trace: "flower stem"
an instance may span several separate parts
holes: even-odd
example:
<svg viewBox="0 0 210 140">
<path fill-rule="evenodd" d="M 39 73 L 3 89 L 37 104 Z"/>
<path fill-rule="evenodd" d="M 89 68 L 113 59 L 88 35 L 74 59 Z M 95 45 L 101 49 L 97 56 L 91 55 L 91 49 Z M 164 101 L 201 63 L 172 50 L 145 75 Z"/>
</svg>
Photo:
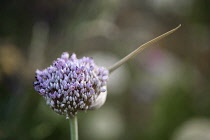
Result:
<svg viewBox="0 0 210 140">
<path fill-rule="evenodd" d="M 113 72 L 115 70 L 127 61 L 135 56 L 148 46 L 164 38 L 174 32 L 179 28 L 182 26 L 180 25 L 175 28 L 155 38 L 149 41 L 142 45 L 132 52 L 116 63 L 109 68 L 107 69 L 109 69 L 109 73 Z"/>
<path fill-rule="evenodd" d="M 77 117 L 75 116 L 76 117 L 72 117 L 69 119 L 70 129 L 70 140 L 78 140 L 78 126 Z"/>
</svg>

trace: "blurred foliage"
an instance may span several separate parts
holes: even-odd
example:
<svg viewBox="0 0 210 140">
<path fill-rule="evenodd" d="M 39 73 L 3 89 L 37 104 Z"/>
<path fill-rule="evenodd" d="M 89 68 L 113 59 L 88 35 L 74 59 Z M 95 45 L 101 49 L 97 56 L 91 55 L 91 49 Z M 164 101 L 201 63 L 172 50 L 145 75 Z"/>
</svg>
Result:
<svg viewBox="0 0 210 140">
<path fill-rule="evenodd" d="M 50 1 L 34 0 L 30 1 L 22 0 L 0 0 L 0 140 L 38 140 L 69 139 L 69 130 L 68 121 L 62 116 L 57 115 L 46 105 L 44 100 L 33 88 L 34 74 L 36 69 L 42 69 L 47 66 L 64 51 L 75 52 L 79 57 L 86 56 L 93 57 L 99 65 L 109 66 L 136 48 L 141 44 L 173 28 L 181 23 L 183 27 L 177 32 L 149 48 L 112 74 L 109 82 L 107 102 L 100 110 L 79 113 L 79 139 L 124 140 L 130 139 L 153 140 L 165 140 L 191 137 L 193 132 L 193 138 L 198 140 L 208 138 L 209 129 L 210 105 L 210 67 L 209 63 L 210 57 L 210 33 L 209 0 L 168 0 L 150 0 L 146 1 L 130 0 L 88 0 L 54 0 Z"/>
</svg>

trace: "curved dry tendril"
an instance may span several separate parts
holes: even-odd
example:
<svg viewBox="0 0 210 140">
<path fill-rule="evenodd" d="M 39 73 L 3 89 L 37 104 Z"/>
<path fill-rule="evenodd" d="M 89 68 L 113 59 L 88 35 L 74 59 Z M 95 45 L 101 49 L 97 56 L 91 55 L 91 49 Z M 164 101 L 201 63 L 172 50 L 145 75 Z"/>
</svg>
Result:
<svg viewBox="0 0 210 140">
<path fill-rule="evenodd" d="M 173 29 L 153 39 L 149 41 L 142 45 L 132 52 L 116 63 L 115 64 L 108 68 L 109 72 L 110 73 L 117 69 L 119 67 L 130 59 L 137 55 L 139 53 L 147 47 L 152 44 L 153 44 L 169 35 L 176 31 L 177 29 L 181 27 L 181 23 L 180 25 Z"/>
</svg>

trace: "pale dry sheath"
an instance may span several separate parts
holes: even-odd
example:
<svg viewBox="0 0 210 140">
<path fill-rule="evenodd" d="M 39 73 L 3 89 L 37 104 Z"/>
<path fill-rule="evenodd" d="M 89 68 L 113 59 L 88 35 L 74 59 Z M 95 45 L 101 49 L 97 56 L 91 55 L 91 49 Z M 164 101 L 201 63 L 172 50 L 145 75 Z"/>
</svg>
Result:
<svg viewBox="0 0 210 140">
<path fill-rule="evenodd" d="M 115 70 L 127 61 L 136 55 L 140 53 L 143 49 L 152 44 L 156 42 L 177 30 L 181 25 L 173 29 L 142 45 L 125 57 L 119 61 L 109 68 L 100 67 L 95 64 L 92 58 L 86 57 L 80 58 L 82 59 L 77 59 L 76 54 L 72 54 L 69 58 L 69 54 L 65 51 L 61 56 L 61 58 L 59 58 L 53 62 L 53 65 L 43 70 L 36 70 L 36 80 L 34 83 L 34 87 L 36 91 L 46 99 L 46 103 L 57 113 L 61 115 L 65 115 L 67 119 L 76 115 L 78 111 L 82 111 L 96 109 L 100 108 L 106 100 L 107 92 L 107 81 L 110 73 Z"/>
</svg>

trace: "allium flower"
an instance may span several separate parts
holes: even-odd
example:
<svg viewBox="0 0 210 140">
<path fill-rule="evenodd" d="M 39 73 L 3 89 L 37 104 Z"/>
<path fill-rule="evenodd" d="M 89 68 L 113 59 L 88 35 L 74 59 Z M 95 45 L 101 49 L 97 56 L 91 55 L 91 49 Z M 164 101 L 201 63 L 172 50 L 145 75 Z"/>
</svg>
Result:
<svg viewBox="0 0 210 140">
<path fill-rule="evenodd" d="M 46 99 L 46 103 L 57 113 L 61 115 L 66 115 L 66 118 L 73 117 L 77 114 L 78 111 L 83 111 L 91 109 L 97 109 L 101 107 L 104 103 L 106 99 L 107 92 L 106 91 L 106 83 L 108 79 L 109 74 L 115 70 L 123 64 L 130 59 L 135 56 L 148 46 L 158 41 L 172 33 L 178 29 L 181 25 L 161 35 L 142 45 L 122 59 L 107 69 L 106 68 L 97 66 L 94 62 L 92 58 L 86 57 L 80 58 L 82 59 L 77 59 L 74 53 L 69 59 L 69 54 L 66 52 L 63 53 L 60 58 L 53 62 L 53 65 L 43 70 L 36 70 L 36 80 L 34 83 L 34 87 L 36 91 Z"/>
<path fill-rule="evenodd" d="M 45 98 L 47 104 L 57 113 L 61 115 L 65 115 L 67 119 L 74 116 L 79 111 L 84 111 L 90 109 L 98 108 L 104 104 L 106 97 L 106 86 L 109 72 L 106 68 L 97 66 L 94 62 L 92 58 L 86 57 L 79 59 L 76 58 L 76 54 L 72 54 L 70 58 L 68 53 L 64 52 L 61 56 L 61 58 L 59 58 L 53 62 L 53 65 L 43 70 L 36 70 L 36 80 L 34 83 L 34 87 L 36 91 Z M 103 98 L 103 101 L 98 99 Z"/>
</svg>

